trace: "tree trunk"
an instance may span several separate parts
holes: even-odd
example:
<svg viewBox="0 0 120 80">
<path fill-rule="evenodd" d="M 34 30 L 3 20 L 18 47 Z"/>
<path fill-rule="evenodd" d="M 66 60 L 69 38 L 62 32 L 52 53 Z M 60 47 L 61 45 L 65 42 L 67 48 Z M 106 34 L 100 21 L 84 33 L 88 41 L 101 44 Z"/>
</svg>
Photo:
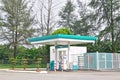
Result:
<svg viewBox="0 0 120 80">
<path fill-rule="evenodd" d="M 115 52 L 114 45 L 114 28 L 113 15 L 113 5 L 112 0 L 111 1 L 111 16 L 110 14 L 111 18 L 111 23 L 110 24 L 111 30 L 112 42 L 112 52 L 114 53 Z"/>
<path fill-rule="evenodd" d="M 17 52 L 17 26 L 16 29 L 15 33 L 14 46 L 14 58 L 16 58 Z"/>
<path fill-rule="evenodd" d="M 50 33 L 50 23 L 51 13 L 52 1 L 53 0 L 48 0 L 48 12 L 47 25 L 47 35 L 51 34 Z"/>
</svg>

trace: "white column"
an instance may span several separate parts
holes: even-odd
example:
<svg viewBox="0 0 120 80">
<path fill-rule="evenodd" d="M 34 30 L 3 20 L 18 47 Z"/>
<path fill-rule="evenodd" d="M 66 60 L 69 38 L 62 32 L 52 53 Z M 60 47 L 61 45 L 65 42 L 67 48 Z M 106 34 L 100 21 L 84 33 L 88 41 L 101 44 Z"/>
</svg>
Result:
<svg viewBox="0 0 120 80">
<path fill-rule="evenodd" d="M 67 69 L 70 69 L 69 60 L 69 56 L 70 46 L 70 42 L 68 42 L 68 54 L 67 59 L 68 57 L 67 62 Z"/>
<path fill-rule="evenodd" d="M 56 70 L 57 68 L 57 64 L 58 66 L 57 59 L 57 48 L 55 48 L 55 62 L 54 62 L 56 65 Z M 57 41 L 54 46 L 56 47 L 57 45 Z"/>
</svg>

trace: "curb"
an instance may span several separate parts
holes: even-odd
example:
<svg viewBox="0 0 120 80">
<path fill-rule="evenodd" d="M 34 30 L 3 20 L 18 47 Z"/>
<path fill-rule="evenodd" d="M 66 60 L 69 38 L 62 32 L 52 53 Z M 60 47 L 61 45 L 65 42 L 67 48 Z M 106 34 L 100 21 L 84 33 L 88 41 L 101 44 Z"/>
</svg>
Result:
<svg viewBox="0 0 120 80">
<path fill-rule="evenodd" d="M 36 73 L 47 74 L 49 72 L 47 71 L 38 71 L 40 72 L 34 71 L 21 71 L 23 70 L 19 71 L 21 70 L 16 70 L 4 69 L 0 69 L 0 71 L 12 72 L 16 72 L 25 73 Z"/>
</svg>

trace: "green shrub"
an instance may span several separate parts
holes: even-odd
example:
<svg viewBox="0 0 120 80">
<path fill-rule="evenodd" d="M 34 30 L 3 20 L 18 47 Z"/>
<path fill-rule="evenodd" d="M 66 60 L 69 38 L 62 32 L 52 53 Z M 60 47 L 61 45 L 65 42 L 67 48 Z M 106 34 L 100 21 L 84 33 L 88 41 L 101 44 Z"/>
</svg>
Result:
<svg viewBox="0 0 120 80">
<path fill-rule="evenodd" d="M 41 64 L 42 58 L 37 58 L 36 65 L 37 71 L 39 71 L 39 68 Z"/>
<path fill-rule="evenodd" d="M 28 63 L 27 59 L 23 58 L 22 59 L 21 63 L 22 65 L 24 70 L 26 70 L 27 65 Z"/>
<path fill-rule="evenodd" d="M 16 63 L 16 59 L 14 58 L 10 58 L 11 69 L 12 68 L 14 70 Z"/>
</svg>

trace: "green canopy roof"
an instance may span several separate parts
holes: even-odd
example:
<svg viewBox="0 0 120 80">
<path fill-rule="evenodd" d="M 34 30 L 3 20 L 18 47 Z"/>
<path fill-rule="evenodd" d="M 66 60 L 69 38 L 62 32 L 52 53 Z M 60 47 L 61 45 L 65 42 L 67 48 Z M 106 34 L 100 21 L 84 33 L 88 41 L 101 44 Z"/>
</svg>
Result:
<svg viewBox="0 0 120 80">
<path fill-rule="evenodd" d="M 94 42 L 97 38 L 92 36 L 87 36 L 73 35 L 68 35 L 62 34 L 58 34 L 56 35 L 44 36 L 40 37 L 28 38 L 28 41 L 32 43 L 36 43 L 47 44 L 54 44 L 55 43 L 60 44 L 64 44 L 65 42 L 69 43 L 68 42 L 72 44 L 78 44 L 83 42 L 84 43 L 90 43 Z"/>
</svg>

